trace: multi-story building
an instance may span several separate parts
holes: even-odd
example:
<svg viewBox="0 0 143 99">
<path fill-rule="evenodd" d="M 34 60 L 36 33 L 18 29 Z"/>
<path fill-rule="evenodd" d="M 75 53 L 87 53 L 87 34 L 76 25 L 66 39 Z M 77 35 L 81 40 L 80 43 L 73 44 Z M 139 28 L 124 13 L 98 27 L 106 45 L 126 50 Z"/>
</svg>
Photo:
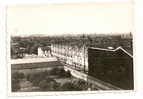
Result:
<svg viewBox="0 0 143 99">
<path fill-rule="evenodd" d="M 134 85 L 133 78 L 133 56 L 121 47 L 119 47 L 115 49 L 110 50 L 112 49 L 90 48 L 88 50 L 88 74 L 96 78 L 109 83 L 124 89 L 133 89 Z"/>
<path fill-rule="evenodd" d="M 109 49 L 110 47 L 108 49 L 89 47 L 84 46 L 80 47 L 67 45 L 57 44 L 53 44 L 52 43 L 51 48 L 52 55 L 57 57 L 61 60 L 67 64 L 72 68 L 82 72 L 86 73 L 91 76 L 95 77 L 103 81 L 108 82 L 121 88 L 126 89 L 133 89 L 133 56 L 121 47 L 119 47 L 115 49 Z"/>
<path fill-rule="evenodd" d="M 88 69 L 88 54 L 87 49 L 84 45 L 84 47 L 80 47 L 80 48 L 76 46 L 65 45 L 57 44 L 52 44 L 51 47 L 52 55 L 57 57 L 61 60 L 67 64 L 72 66 L 72 67 L 77 69 L 78 70 L 86 71 L 87 73 Z"/>
</svg>

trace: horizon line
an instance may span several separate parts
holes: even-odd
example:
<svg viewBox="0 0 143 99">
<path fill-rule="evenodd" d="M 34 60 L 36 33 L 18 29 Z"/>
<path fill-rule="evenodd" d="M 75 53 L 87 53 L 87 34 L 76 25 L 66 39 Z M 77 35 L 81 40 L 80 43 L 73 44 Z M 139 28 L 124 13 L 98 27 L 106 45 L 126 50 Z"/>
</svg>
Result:
<svg viewBox="0 0 143 99">
<path fill-rule="evenodd" d="M 19 35 L 21 34 L 17 35 L 9 35 L 12 37 L 24 37 L 37 36 L 37 37 L 40 36 L 38 37 L 42 36 L 40 37 L 46 36 L 57 36 L 70 35 L 125 35 L 132 34 L 130 35 L 134 34 L 131 32 L 127 32 L 121 33 L 117 32 L 105 33 L 98 33 L 94 32 L 96 33 L 66 33 L 60 34 L 56 34 L 52 33 L 54 34 L 51 33 L 50 35 L 48 34 L 39 34 L 41 33 L 33 34 L 25 34 Z M 51 34 L 52 34 L 53 35 L 51 35 Z"/>
</svg>

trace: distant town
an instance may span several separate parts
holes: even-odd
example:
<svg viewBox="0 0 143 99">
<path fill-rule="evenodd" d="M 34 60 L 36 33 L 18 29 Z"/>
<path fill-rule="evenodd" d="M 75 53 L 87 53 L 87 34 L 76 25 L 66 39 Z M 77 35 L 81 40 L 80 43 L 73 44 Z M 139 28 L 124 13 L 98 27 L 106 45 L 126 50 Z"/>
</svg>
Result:
<svg viewBox="0 0 143 99">
<path fill-rule="evenodd" d="M 54 91 L 81 91 L 104 90 L 134 90 L 133 69 L 133 38 L 132 33 L 120 34 L 112 35 L 106 34 L 88 34 L 84 33 L 82 34 L 72 35 L 72 34 L 49 36 L 30 36 L 26 37 L 14 36 L 11 37 L 11 63 L 12 79 L 11 86 L 12 92 L 17 92 Z"/>
</svg>

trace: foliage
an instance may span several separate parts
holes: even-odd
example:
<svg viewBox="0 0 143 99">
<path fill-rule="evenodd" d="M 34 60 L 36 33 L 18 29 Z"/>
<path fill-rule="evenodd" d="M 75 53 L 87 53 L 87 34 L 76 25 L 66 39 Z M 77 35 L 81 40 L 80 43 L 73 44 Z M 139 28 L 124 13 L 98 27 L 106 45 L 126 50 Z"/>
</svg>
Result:
<svg viewBox="0 0 143 99">
<path fill-rule="evenodd" d="M 23 73 L 15 72 L 13 73 L 12 74 L 12 83 L 11 81 L 12 85 L 11 83 L 12 87 L 12 91 L 18 91 L 20 88 L 20 84 L 19 86 L 20 80 L 21 79 L 23 79 L 25 77 Z"/>
<path fill-rule="evenodd" d="M 32 73 L 25 75 L 22 73 L 18 72 L 12 73 L 12 91 L 18 91 L 20 88 L 20 84 L 19 86 L 20 80 L 25 78 L 32 83 L 32 85 L 40 88 L 39 91 L 77 91 L 88 90 L 86 89 L 91 88 L 93 87 L 89 86 L 87 82 L 83 80 L 79 79 L 74 79 L 69 82 L 69 81 L 63 83 L 59 83 L 52 77 L 56 77 L 57 76 L 63 78 L 63 77 L 67 77 L 67 78 L 71 77 L 70 71 L 64 71 L 64 69 L 58 68 L 54 68 L 51 70 L 45 71 L 40 72 Z M 53 72 L 56 71 L 58 72 Z M 52 71 L 52 74 L 51 72 Z"/>
<path fill-rule="evenodd" d="M 25 77 L 23 73 L 18 72 L 14 72 L 13 74 L 12 72 L 12 79 L 23 79 Z"/>
<path fill-rule="evenodd" d="M 30 74 L 27 75 L 27 80 L 33 83 L 34 86 L 37 86 L 41 80 L 42 80 L 48 76 L 49 74 L 49 72 L 47 71 L 43 71 L 45 72 L 42 72 Z"/>
<path fill-rule="evenodd" d="M 56 75 L 60 74 L 60 69 L 58 68 L 54 68 L 50 70 L 50 74 L 52 75 Z"/>
<path fill-rule="evenodd" d="M 53 68 L 50 72 L 51 75 L 58 75 L 60 77 L 71 77 L 71 75 L 70 71 L 66 71 L 62 68 Z"/>
<path fill-rule="evenodd" d="M 123 35 L 101 35 L 94 33 L 96 34 L 85 34 L 71 35 L 71 34 L 55 36 L 44 36 L 46 37 L 39 36 L 21 37 L 11 37 L 11 56 L 12 56 L 18 53 L 20 54 L 24 53 L 31 54 L 37 54 L 37 48 L 40 47 L 44 46 L 48 46 L 54 43 L 55 44 L 62 44 L 72 46 L 82 47 L 84 43 L 87 46 L 97 47 L 102 48 L 106 48 L 110 46 L 114 47 L 115 48 L 119 46 L 121 46 L 125 49 L 131 51 L 132 51 L 132 38 L 124 38 L 120 37 Z M 20 48 L 25 48 L 25 50 L 21 52 L 22 51 L 18 49 Z"/>
<path fill-rule="evenodd" d="M 78 91 L 83 90 L 77 86 L 79 85 L 76 85 L 70 82 L 68 82 L 66 83 L 61 86 L 61 90 L 64 91 Z"/>
<path fill-rule="evenodd" d="M 62 91 L 78 91 L 87 90 L 89 86 L 88 87 L 88 83 L 83 80 L 79 79 L 77 79 L 70 82 L 67 82 L 62 85 L 61 88 Z"/>
<path fill-rule="evenodd" d="M 37 51 L 38 47 L 42 46 L 46 46 L 50 44 L 49 43 L 46 37 L 45 38 L 43 37 L 12 37 L 11 40 L 11 57 L 14 58 L 22 58 L 22 55 L 26 53 L 27 54 L 37 54 Z M 24 50 L 21 50 L 21 48 L 24 48 Z"/>
<path fill-rule="evenodd" d="M 19 79 L 12 79 L 12 83 L 11 81 L 12 85 L 11 83 L 12 89 L 13 93 L 14 92 L 19 90 L 20 88 L 19 81 L 20 83 Z"/>
<path fill-rule="evenodd" d="M 87 90 L 89 86 L 88 87 L 88 83 L 81 79 L 79 79 L 72 82 L 72 83 L 78 87 L 79 89 L 83 90 Z"/>
<path fill-rule="evenodd" d="M 58 83 L 53 79 L 48 77 L 48 78 L 45 79 L 40 81 L 39 84 L 39 88 L 40 86 L 41 91 L 55 91 L 56 90 L 57 92 L 58 88 L 59 90 L 60 84 Z"/>
</svg>

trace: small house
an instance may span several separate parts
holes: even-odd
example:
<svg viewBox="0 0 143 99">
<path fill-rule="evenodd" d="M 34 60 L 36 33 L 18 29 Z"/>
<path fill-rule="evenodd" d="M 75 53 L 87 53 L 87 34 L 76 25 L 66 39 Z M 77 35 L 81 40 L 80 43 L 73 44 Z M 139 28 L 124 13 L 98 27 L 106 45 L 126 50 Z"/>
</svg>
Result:
<svg viewBox="0 0 143 99">
<path fill-rule="evenodd" d="M 47 46 L 43 47 L 39 47 L 38 50 L 38 56 L 41 57 L 51 57 L 51 50 L 50 46 Z"/>
</svg>

